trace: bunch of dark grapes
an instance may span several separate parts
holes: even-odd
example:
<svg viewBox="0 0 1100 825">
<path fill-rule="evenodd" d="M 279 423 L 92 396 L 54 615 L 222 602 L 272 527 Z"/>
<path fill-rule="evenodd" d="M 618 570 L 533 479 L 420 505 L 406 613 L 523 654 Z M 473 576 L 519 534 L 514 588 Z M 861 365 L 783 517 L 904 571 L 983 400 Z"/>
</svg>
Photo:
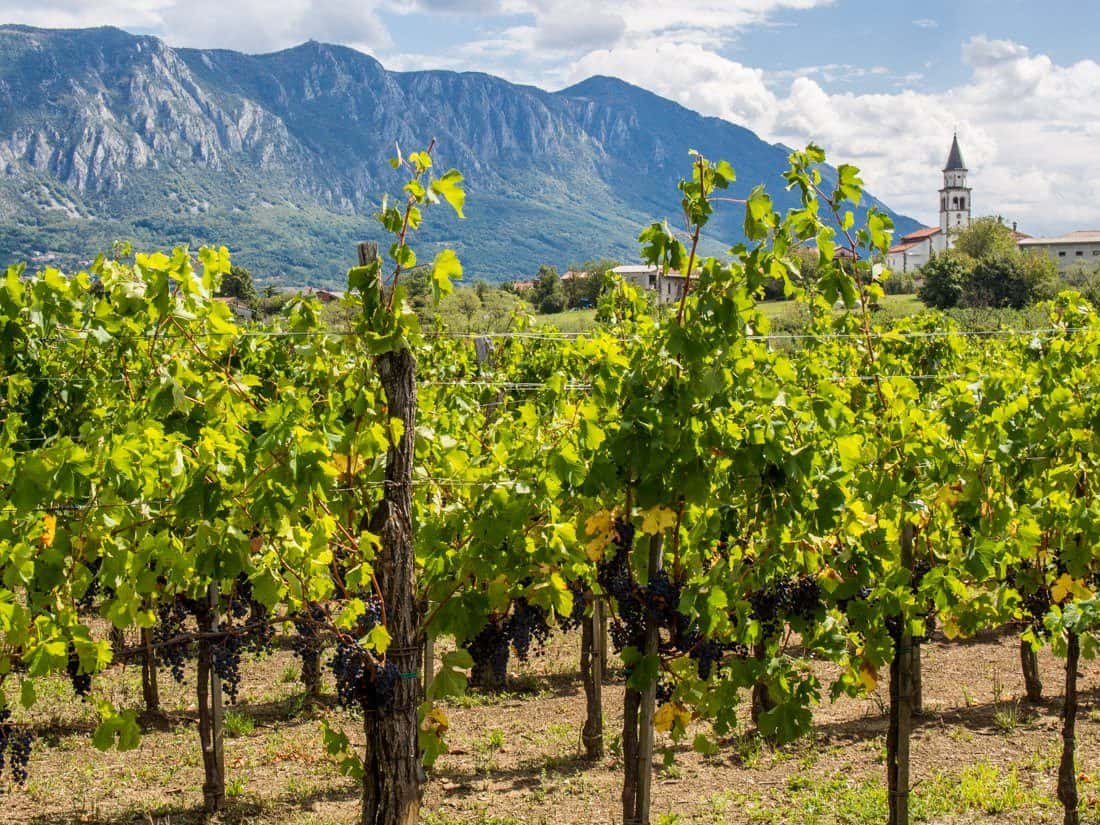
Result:
<svg viewBox="0 0 1100 825">
<path fill-rule="evenodd" d="M 177 597 L 170 601 L 163 602 L 157 606 L 158 620 L 153 633 L 153 640 L 157 650 L 156 657 L 160 664 L 169 668 L 172 676 L 177 683 L 182 683 L 184 676 L 184 663 L 194 655 L 194 645 L 189 641 L 184 641 L 179 638 L 187 632 L 187 621 L 194 613 L 197 603 L 185 597 Z"/>
<path fill-rule="evenodd" d="M 527 662 L 533 643 L 540 648 L 544 646 L 551 633 L 546 611 L 538 606 L 530 604 L 527 599 L 521 597 L 514 600 L 512 612 L 507 620 L 505 630 L 520 661 Z"/>
<path fill-rule="evenodd" d="M 78 601 L 78 608 L 84 611 L 91 611 L 94 607 L 96 599 L 100 592 L 100 585 L 99 574 L 102 564 L 102 558 L 97 556 L 89 562 L 85 562 L 85 566 L 89 571 L 91 578 L 84 592 L 80 597 Z"/>
<path fill-rule="evenodd" d="M 255 654 L 262 654 L 270 651 L 272 646 L 275 632 L 274 628 L 269 620 L 270 616 L 268 608 L 261 603 L 253 600 L 249 602 L 248 624 L 249 630 L 244 642 L 245 648 Z"/>
<path fill-rule="evenodd" d="M 578 578 L 569 583 L 569 589 L 573 598 L 572 610 L 569 615 L 560 615 L 558 621 L 563 632 L 570 632 L 580 627 L 584 619 L 587 603 L 587 585 Z"/>
<path fill-rule="evenodd" d="M 357 629 L 361 637 L 367 635 L 369 632 L 382 623 L 382 600 L 376 595 L 359 594 L 364 604 L 364 611 L 358 620 Z"/>
<path fill-rule="evenodd" d="M 913 565 L 911 575 L 911 585 L 914 591 L 920 588 L 923 579 L 932 568 L 931 562 L 926 559 L 919 559 Z"/>
<path fill-rule="evenodd" d="M 1028 617 L 1029 623 L 1034 634 L 1038 637 L 1045 637 L 1048 632 L 1043 620 L 1050 608 L 1051 602 L 1050 591 L 1044 585 L 1033 591 L 1021 594 L 1023 610 Z"/>
<path fill-rule="evenodd" d="M 656 700 L 658 704 L 664 704 L 671 700 L 674 690 L 673 686 L 662 678 L 659 678 L 656 687 Z"/>
<path fill-rule="evenodd" d="M 705 680 L 709 679 L 714 671 L 714 664 L 719 664 L 726 657 L 726 652 L 730 647 L 711 640 L 705 639 L 692 648 L 688 655 L 695 661 L 698 672 L 698 678 Z"/>
<path fill-rule="evenodd" d="M 781 579 L 769 586 L 755 591 L 749 596 L 749 600 L 753 616 L 760 624 L 764 638 L 768 638 L 778 635 L 790 605 L 791 590 L 789 580 Z"/>
<path fill-rule="evenodd" d="M 325 618 L 325 612 L 321 605 L 314 603 L 309 603 L 304 615 L 295 616 L 293 623 L 298 634 L 291 639 L 292 650 L 303 660 L 319 657 L 323 649 L 323 641 L 319 632 L 321 624 Z"/>
<path fill-rule="evenodd" d="M 8 747 L 12 780 L 16 785 L 22 785 L 28 780 L 28 767 L 32 748 L 33 734 L 27 726 L 19 726 L 10 733 Z"/>
<path fill-rule="evenodd" d="M 11 714 L 9 709 L 3 707 L 0 711 L 0 771 L 4 769 L 6 753 L 8 757 L 8 761 L 13 782 L 19 785 L 24 784 L 28 777 L 28 766 L 32 747 L 33 735 L 28 727 L 14 725 L 11 721 Z"/>
<path fill-rule="evenodd" d="M 342 641 L 337 644 L 330 667 L 335 676 L 338 702 L 346 708 L 360 708 L 365 712 L 386 710 L 392 706 L 395 697 L 396 687 L 401 677 L 399 669 L 389 661 L 383 664 L 375 662 L 367 650 L 356 642 Z"/>
<path fill-rule="evenodd" d="M 91 691 L 92 678 L 91 674 L 81 672 L 79 656 L 74 645 L 71 642 L 68 646 L 68 652 L 66 669 L 75 694 L 80 697 L 86 697 Z"/>
<path fill-rule="evenodd" d="M 812 576 L 801 574 L 792 581 L 788 591 L 788 605 L 789 615 L 807 622 L 811 622 L 818 613 L 821 606 L 821 589 L 818 580 Z"/>
<path fill-rule="evenodd" d="M 676 627 L 680 620 L 680 615 L 678 609 L 681 589 L 679 584 L 671 579 L 666 570 L 659 570 L 642 590 L 641 598 L 646 608 L 649 617 L 657 626 L 670 629 Z"/>
<path fill-rule="evenodd" d="M 237 701 L 241 676 L 241 655 L 248 642 L 244 635 L 236 632 L 230 623 L 222 622 L 218 627 L 223 635 L 210 644 L 211 667 L 221 680 L 222 689 L 231 704 Z"/>
<path fill-rule="evenodd" d="M 466 646 L 477 667 L 487 667 L 492 674 L 494 683 L 502 684 L 506 679 L 511 640 L 505 623 L 500 617 L 491 617 L 486 626 Z"/>
<path fill-rule="evenodd" d="M 614 526 L 613 544 L 616 552 L 609 558 L 606 554 L 597 567 L 597 580 L 604 592 L 619 603 L 633 596 L 634 584 L 629 565 L 629 553 L 634 541 L 635 527 L 627 522 L 617 521 Z"/>
</svg>

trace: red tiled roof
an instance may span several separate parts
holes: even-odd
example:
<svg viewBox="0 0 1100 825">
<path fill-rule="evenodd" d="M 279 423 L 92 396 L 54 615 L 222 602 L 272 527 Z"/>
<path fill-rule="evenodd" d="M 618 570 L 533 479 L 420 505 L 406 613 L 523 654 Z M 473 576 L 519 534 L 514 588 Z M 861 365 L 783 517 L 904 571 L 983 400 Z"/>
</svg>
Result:
<svg viewBox="0 0 1100 825">
<path fill-rule="evenodd" d="M 902 253 L 920 245 L 920 240 L 899 244 L 888 250 L 888 254 Z"/>
<path fill-rule="evenodd" d="M 902 242 L 909 242 L 924 239 L 940 233 L 941 229 L 938 227 L 928 227 L 910 233 L 902 237 Z"/>
</svg>

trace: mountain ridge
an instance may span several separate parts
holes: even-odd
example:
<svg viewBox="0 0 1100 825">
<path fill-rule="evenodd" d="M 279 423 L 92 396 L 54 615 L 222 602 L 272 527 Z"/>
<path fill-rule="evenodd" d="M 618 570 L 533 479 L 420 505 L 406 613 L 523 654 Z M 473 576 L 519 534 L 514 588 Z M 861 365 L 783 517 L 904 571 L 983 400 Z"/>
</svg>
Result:
<svg viewBox="0 0 1100 825">
<path fill-rule="evenodd" d="M 56 30 L 4 24 L 0 29 L 0 243 L 8 263 L 26 257 L 72 265 L 124 237 L 143 247 L 223 243 L 262 280 L 315 286 L 341 284 L 354 241 L 378 236 L 371 217 L 385 191 L 396 192 L 403 181 L 388 166 L 395 142 L 408 152 L 437 138 L 437 165 L 458 167 L 468 179 L 468 220 L 460 222 L 437 211 L 421 241 L 422 259 L 444 244 L 457 248 L 469 277 L 499 280 L 529 276 L 542 262 L 559 265 L 599 255 L 635 260 L 638 232 L 647 222 L 678 216 L 677 179 L 687 171 L 689 148 L 729 160 L 738 171 L 737 196 L 765 182 L 779 209 L 795 204 L 780 178 L 788 151 L 735 124 L 703 115 L 617 78 L 596 76 L 555 92 L 514 84 L 486 73 L 437 70 L 394 72 L 354 48 L 312 41 L 258 56 L 224 49 L 173 48 L 152 35 L 133 35 L 117 28 Z M 713 249 L 740 240 L 740 210 L 729 210 L 714 219 Z M 896 215 L 900 231 L 918 225 Z"/>
</svg>

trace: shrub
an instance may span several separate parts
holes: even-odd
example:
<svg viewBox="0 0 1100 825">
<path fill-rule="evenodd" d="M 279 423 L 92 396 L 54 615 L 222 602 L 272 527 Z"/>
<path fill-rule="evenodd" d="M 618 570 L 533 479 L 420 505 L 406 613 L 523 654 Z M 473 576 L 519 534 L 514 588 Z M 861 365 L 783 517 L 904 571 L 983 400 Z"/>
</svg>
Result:
<svg viewBox="0 0 1100 825">
<path fill-rule="evenodd" d="M 923 266 L 921 270 L 923 281 L 918 293 L 921 301 L 930 307 L 941 309 L 948 309 L 959 305 L 968 283 L 971 267 L 969 260 L 960 255 L 949 252 L 932 256 L 928 263 Z"/>
</svg>

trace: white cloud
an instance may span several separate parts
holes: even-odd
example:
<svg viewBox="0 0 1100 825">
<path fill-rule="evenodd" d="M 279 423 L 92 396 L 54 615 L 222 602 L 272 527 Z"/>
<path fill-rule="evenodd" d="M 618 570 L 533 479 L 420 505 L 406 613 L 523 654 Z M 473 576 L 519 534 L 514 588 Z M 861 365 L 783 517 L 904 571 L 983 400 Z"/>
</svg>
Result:
<svg viewBox="0 0 1100 825">
<path fill-rule="evenodd" d="M 936 20 L 929 18 L 921 18 L 913 21 L 913 25 L 919 28 L 930 29 L 938 28 L 939 24 Z"/>
<path fill-rule="evenodd" d="M 134 31 L 155 33 L 172 45 L 211 48 L 230 48 L 255 52 L 276 50 L 298 44 L 310 38 L 332 42 L 346 43 L 373 50 L 385 48 L 393 43 L 377 12 L 381 1 L 353 2 L 346 0 L 282 0 L 277 7 L 267 0 L 112 0 L 91 3 L 83 0 L 52 0 L 48 3 L 31 4 L 26 0 L 0 0 L 0 19 L 36 26 L 66 28 L 112 25 Z"/>
<path fill-rule="evenodd" d="M 797 146 L 812 140 L 825 146 L 834 162 L 850 162 L 862 167 L 868 188 L 896 209 L 929 223 L 936 222 L 942 169 L 954 129 L 958 129 L 973 188 L 975 208 L 981 214 L 1002 214 L 1035 234 L 1091 226 L 1100 228 L 1100 165 L 1094 149 L 1100 139 L 1100 119 L 1095 118 L 1095 102 L 1100 96 L 1100 64 L 1087 60 L 1063 67 L 1017 43 L 975 36 L 962 45 L 963 58 L 971 73 L 961 85 L 938 93 L 907 88 L 891 93 L 865 94 L 827 90 L 822 84 L 840 79 L 848 66 L 806 67 L 780 87 L 773 76 L 721 56 L 696 44 L 653 40 L 590 53 L 579 60 L 562 79 L 570 82 L 593 73 L 612 74 L 671 98 L 706 115 L 722 117 L 753 129 L 767 139 Z M 876 68 L 852 68 L 858 77 L 876 73 Z M 897 82 L 916 83 L 919 74 Z"/>
</svg>

